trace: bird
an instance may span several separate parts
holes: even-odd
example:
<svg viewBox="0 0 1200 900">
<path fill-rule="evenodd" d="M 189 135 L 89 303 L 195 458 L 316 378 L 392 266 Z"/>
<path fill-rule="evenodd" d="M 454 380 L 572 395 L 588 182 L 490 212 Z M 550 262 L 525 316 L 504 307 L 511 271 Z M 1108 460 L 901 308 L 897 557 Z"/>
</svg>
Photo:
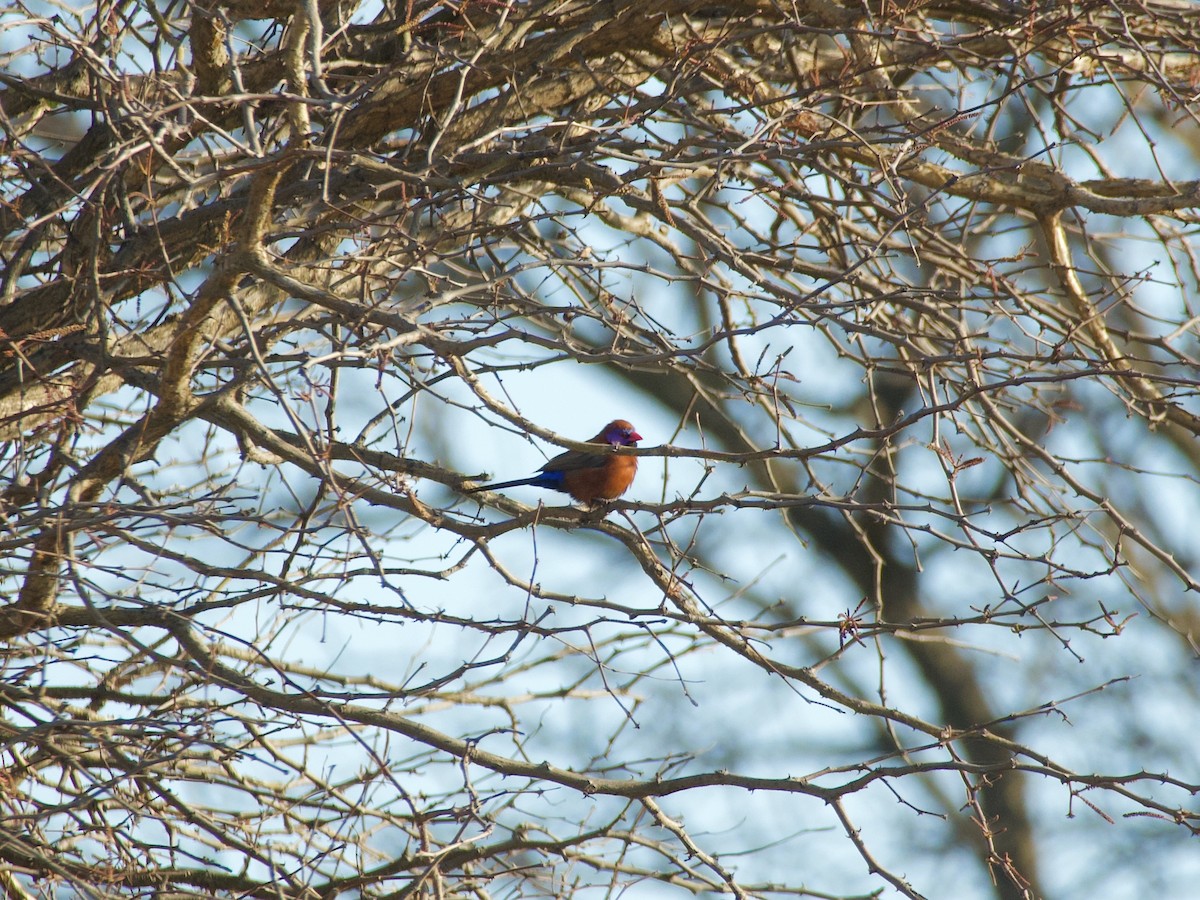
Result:
<svg viewBox="0 0 1200 900">
<path fill-rule="evenodd" d="M 637 470 L 637 458 L 629 455 L 617 455 L 607 450 L 594 452 L 571 450 L 555 456 L 543 465 L 537 474 L 526 478 L 484 485 L 468 489 L 468 493 L 527 485 L 554 490 L 569 494 L 576 501 L 593 504 L 618 498 L 630 487 Z M 603 445 L 610 448 L 623 447 L 635 447 L 643 439 L 628 421 L 616 418 L 585 443 Z"/>
</svg>

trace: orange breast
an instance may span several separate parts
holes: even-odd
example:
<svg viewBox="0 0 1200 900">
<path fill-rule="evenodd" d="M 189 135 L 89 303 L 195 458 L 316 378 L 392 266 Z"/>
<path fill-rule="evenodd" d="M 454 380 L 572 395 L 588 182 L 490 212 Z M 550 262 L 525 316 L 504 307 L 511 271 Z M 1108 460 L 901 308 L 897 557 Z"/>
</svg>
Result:
<svg viewBox="0 0 1200 900">
<path fill-rule="evenodd" d="M 622 495 L 631 485 L 637 470 L 637 458 L 630 456 L 613 456 L 608 459 L 603 467 L 577 470 L 565 473 L 564 486 L 569 494 L 575 499 L 582 502 L 592 502 L 596 500 L 612 500 Z"/>
</svg>

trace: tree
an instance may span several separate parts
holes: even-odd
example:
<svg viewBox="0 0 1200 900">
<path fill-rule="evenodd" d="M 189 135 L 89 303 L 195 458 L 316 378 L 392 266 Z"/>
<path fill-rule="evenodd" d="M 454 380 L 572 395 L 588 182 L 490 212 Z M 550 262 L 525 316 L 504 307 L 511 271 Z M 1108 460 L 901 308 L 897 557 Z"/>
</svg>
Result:
<svg viewBox="0 0 1200 900">
<path fill-rule="evenodd" d="M 1081 896 L 1195 884 L 1197 542 L 1191 519 L 1200 497 L 1196 226 L 1200 12 L 1187 2 L 956 3 L 432 2 L 235 2 L 11 7 L 5 14 L 1 421 L 3 429 L 3 882 L 12 896 L 686 896 Z M 633 493 L 594 510 L 526 490 L 465 494 L 488 476 L 515 478 L 620 414 L 647 436 Z"/>
</svg>

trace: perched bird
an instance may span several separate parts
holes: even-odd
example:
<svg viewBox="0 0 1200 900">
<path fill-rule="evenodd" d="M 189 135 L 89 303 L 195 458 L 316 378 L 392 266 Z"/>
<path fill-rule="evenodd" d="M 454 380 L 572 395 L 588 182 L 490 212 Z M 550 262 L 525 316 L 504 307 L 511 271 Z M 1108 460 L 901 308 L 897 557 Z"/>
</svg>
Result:
<svg viewBox="0 0 1200 900">
<path fill-rule="evenodd" d="M 637 457 L 602 451 L 593 453 L 571 450 L 556 456 L 543 465 L 538 473 L 527 478 L 470 488 L 467 493 L 527 485 L 565 492 L 578 501 L 589 503 L 615 499 L 624 493 L 632 483 L 637 469 Z M 635 447 L 642 438 L 628 421 L 618 419 L 609 423 L 587 443 L 605 445 L 612 447 Z"/>
</svg>

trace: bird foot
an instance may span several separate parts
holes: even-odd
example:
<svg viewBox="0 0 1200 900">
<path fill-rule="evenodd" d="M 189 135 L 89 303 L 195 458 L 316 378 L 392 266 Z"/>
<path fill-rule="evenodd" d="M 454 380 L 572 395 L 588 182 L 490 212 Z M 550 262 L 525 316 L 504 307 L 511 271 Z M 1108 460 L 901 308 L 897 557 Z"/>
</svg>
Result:
<svg viewBox="0 0 1200 900">
<path fill-rule="evenodd" d="M 612 509 L 610 501 L 602 500 L 593 500 L 584 505 L 584 510 L 585 514 L 584 521 L 591 523 L 602 521 Z"/>
</svg>

